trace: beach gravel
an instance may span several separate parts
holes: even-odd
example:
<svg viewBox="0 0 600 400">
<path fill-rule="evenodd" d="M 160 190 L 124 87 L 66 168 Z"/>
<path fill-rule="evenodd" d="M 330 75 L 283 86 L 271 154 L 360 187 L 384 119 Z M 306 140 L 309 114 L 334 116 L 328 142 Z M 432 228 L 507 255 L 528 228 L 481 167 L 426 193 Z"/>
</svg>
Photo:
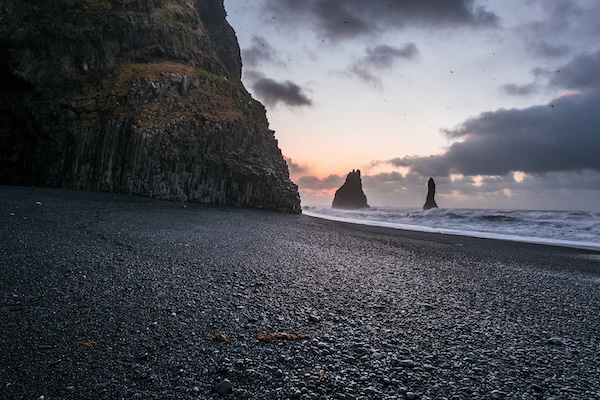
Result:
<svg viewBox="0 0 600 400">
<path fill-rule="evenodd" d="M 600 252 L 368 227 L 266 211 L 181 204 L 124 195 L 3 186 L 0 195 L 0 399 L 554 399 L 600 399 Z"/>
</svg>

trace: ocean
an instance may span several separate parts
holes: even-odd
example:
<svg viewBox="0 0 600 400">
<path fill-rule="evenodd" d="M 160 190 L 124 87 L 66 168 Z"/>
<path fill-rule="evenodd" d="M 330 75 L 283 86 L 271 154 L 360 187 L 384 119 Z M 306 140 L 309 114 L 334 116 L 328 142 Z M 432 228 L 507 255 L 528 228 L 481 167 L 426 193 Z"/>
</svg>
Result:
<svg viewBox="0 0 600 400">
<path fill-rule="evenodd" d="M 588 249 L 600 250 L 600 212 L 574 211 L 552 211 L 473 209 L 433 209 L 425 211 L 414 208 L 378 207 L 356 210 L 339 210 L 324 206 L 303 206 L 303 213 L 308 216 L 352 223 L 406 230 L 476 237 Z"/>
</svg>

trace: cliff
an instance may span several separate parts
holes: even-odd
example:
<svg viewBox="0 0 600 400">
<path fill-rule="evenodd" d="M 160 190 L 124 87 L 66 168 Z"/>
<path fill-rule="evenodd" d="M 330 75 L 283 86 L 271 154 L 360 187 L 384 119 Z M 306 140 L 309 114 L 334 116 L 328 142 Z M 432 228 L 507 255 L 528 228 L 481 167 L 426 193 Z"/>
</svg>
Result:
<svg viewBox="0 0 600 400">
<path fill-rule="evenodd" d="M 354 170 L 349 173 L 344 184 L 337 190 L 332 204 L 332 208 L 343 209 L 352 209 L 369 208 L 366 196 L 363 191 L 361 178 L 360 174 L 360 170 Z"/>
<path fill-rule="evenodd" d="M 433 179 L 434 178 L 430 178 L 428 182 L 428 191 L 426 199 L 426 202 L 423 207 L 424 210 L 428 210 L 434 208 L 438 208 L 438 206 L 434 198 L 435 196 L 435 189 L 436 191 L 435 183 Z"/>
<path fill-rule="evenodd" d="M 264 107 L 252 98 L 241 83 L 241 58 L 236 36 L 226 20 L 223 0 L 21 0 L 8 0 L 0 3 L 0 184 L 52 186 L 84 190 L 120 192 L 159 198 L 274 209 L 300 213 L 300 200 L 296 186 L 290 181 L 288 169 L 267 121 Z"/>
</svg>

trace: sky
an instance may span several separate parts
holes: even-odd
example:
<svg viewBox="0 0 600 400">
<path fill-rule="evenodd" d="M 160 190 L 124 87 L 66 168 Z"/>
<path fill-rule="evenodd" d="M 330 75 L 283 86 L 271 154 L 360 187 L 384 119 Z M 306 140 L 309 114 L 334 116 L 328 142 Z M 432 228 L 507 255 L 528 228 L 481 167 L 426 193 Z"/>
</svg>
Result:
<svg viewBox="0 0 600 400">
<path fill-rule="evenodd" d="M 242 53 L 244 86 L 267 108 L 267 118 L 290 169 L 291 180 L 298 184 L 303 206 L 328 205 L 350 171 L 360 169 L 365 194 L 371 206 L 421 207 L 425 201 L 428 178 L 436 180 L 436 201 L 441 208 L 551 209 L 600 211 L 600 8 L 595 0 L 224 0 L 229 22 L 236 32 Z"/>
</svg>

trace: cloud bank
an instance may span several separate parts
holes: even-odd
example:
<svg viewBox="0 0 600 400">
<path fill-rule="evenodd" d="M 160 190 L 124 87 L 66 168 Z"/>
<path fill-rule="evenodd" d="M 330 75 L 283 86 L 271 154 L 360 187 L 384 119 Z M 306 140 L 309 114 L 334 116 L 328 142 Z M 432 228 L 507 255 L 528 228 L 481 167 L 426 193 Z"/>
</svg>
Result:
<svg viewBox="0 0 600 400">
<path fill-rule="evenodd" d="M 468 120 L 456 128 L 444 131 L 448 137 L 457 141 L 450 145 L 444 154 L 426 157 L 406 157 L 389 160 L 394 166 L 407 167 L 422 176 L 448 176 L 452 174 L 461 174 L 470 176 L 483 175 L 494 175 L 501 176 L 517 171 L 538 175 L 553 172 L 573 172 L 589 170 L 600 172 L 600 112 L 600 75 L 600 52 L 577 56 L 555 71 L 545 71 L 548 89 L 566 89 L 566 94 L 552 100 L 547 104 L 520 109 L 505 109 L 484 113 Z M 515 85 L 512 89 L 517 95 L 528 91 Z"/>
<path fill-rule="evenodd" d="M 273 79 L 265 77 L 262 73 L 254 70 L 248 70 L 244 72 L 244 78 L 249 83 L 255 94 L 266 106 L 274 107 L 281 105 L 292 108 L 312 106 L 313 102 L 299 85 L 289 80 L 283 81 L 277 81 Z"/>
<path fill-rule="evenodd" d="M 446 0 L 442 1 L 434 0 L 346 0 L 342 1 L 326 0 L 279 0 L 264 3 L 266 15 L 287 26 L 303 26 L 310 25 L 321 34 L 330 39 L 346 39 L 411 26 L 432 25 L 436 27 L 451 28 L 462 26 L 497 26 L 498 18 L 495 14 L 476 4 L 475 0 Z"/>
<path fill-rule="evenodd" d="M 290 108 L 312 106 L 313 102 L 304 91 L 301 86 L 294 82 L 289 80 L 283 81 L 277 81 L 267 77 L 261 72 L 255 68 L 268 64 L 279 66 L 284 66 L 277 52 L 264 37 L 258 36 L 253 36 L 251 46 L 241 52 L 243 62 L 245 67 L 252 67 L 252 69 L 245 69 L 243 74 L 245 79 L 250 82 L 250 86 L 256 95 L 265 105 L 273 107 L 283 105 Z"/>
<path fill-rule="evenodd" d="M 600 20 L 600 8 L 593 2 L 562 1 L 558 2 L 537 1 L 524 4 L 525 7 L 529 6 L 536 7 L 535 12 L 541 17 L 534 21 L 523 25 L 517 28 L 516 33 L 524 43 L 526 49 L 536 56 L 548 59 L 559 59 L 570 55 L 574 49 L 572 44 L 576 43 L 583 48 L 587 47 L 591 48 L 597 45 L 600 32 L 600 24 L 596 21 Z"/>
<path fill-rule="evenodd" d="M 291 81 L 279 82 L 269 78 L 261 78 L 252 84 L 253 89 L 257 95 L 266 105 L 274 107 L 281 103 L 289 107 L 310 106 L 312 105 L 312 100 L 307 97 L 300 86 Z"/>
<path fill-rule="evenodd" d="M 600 51 L 592 54 L 583 54 L 576 57 L 559 69 L 557 73 L 551 74 L 549 85 L 556 87 L 582 91 L 596 90 L 600 89 Z"/>
<path fill-rule="evenodd" d="M 478 175 L 504 175 L 514 171 L 536 174 L 551 172 L 578 171 L 588 169 L 600 171 L 600 158 L 597 153 L 600 148 L 600 113 L 595 112 L 600 108 L 600 91 L 589 94 L 572 95 L 554 99 L 551 104 L 520 109 L 503 110 L 485 113 L 476 118 L 470 119 L 457 128 L 445 132 L 450 138 L 460 140 L 452 144 L 444 154 L 426 157 L 407 157 L 390 160 L 393 165 L 406 167 L 423 176 L 447 176 L 451 174 Z"/>
</svg>

